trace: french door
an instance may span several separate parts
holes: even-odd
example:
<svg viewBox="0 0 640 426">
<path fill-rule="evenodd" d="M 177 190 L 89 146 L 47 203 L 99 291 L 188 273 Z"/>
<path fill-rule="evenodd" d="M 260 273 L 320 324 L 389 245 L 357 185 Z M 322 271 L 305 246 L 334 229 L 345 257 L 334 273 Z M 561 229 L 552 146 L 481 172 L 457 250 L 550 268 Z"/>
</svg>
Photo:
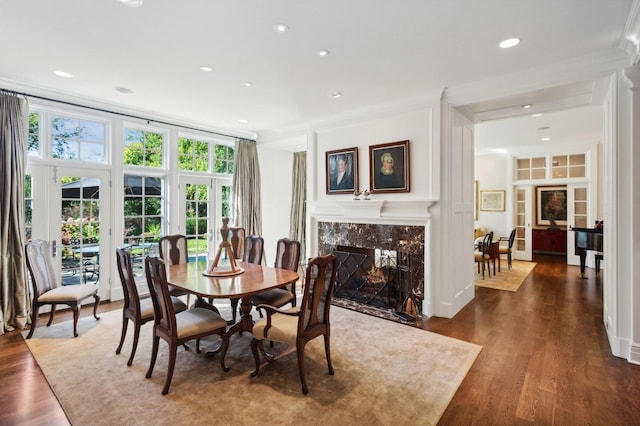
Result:
<svg viewBox="0 0 640 426">
<path fill-rule="evenodd" d="M 230 209 L 231 180 L 190 176 L 181 176 L 180 181 L 180 194 L 181 206 L 179 231 L 187 237 L 188 242 L 189 260 L 208 260 L 214 257 L 221 241 L 220 229 L 223 217 L 229 217 Z"/>
<path fill-rule="evenodd" d="M 532 190 L 532 186 L 518 186 L 514 188 L 514 226 L 516 230 L 516 234 L 512 250 L 514 259 L 532 261 L 532 229 L 531 224 L 533 215 Z"/>
<path fill-rule="evenodd" d="M 112 245 L 110 232 L 111 210 L 102 206 L 108 206 L 111 199 L 110 176 L 109 171 L 51 166 L 31 165 L 27 171 L 30 180 L 27 225 L 32 239 L 43 239 L 49 241 L 57 274 L 62 285 L 72 285 L 82 283 L 94 283 L 100 285 L 99 295 L 103 299 L 110 299 L 110 284 L 111 258 L 110 254 Z"/>
</svg>

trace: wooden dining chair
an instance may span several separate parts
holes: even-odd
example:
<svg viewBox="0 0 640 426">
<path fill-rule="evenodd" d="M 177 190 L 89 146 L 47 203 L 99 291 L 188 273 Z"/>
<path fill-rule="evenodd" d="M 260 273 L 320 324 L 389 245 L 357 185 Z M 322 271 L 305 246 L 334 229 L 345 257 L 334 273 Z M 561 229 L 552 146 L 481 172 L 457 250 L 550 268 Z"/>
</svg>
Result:
<svg viewBox="0 0 640 426">
<path fill-rule="evenodd" d="M 120 341 L 115 354 L 120 354 L 126 336 L 129 320 L 133 323 L 134 331 L 133 342 L 130 356 L 127 362 L 129 366 L 132 364 L 137 347 L 141 328 L 142 325 L 154 319 L 154 309 L 151 297 L 141 299 L 137 287 L 133 270 L 132 258 L 131 251 L 119 248 L 116 251 L 116 262 L 119 275 L 122 286 L 124 299 L 122 328 Z M 173 295 L 171 298 L 175 312 L 180 312 L 187 309 L 186 304 Z"/>
<path fill-rule="evenodd" d="M 516 231 L 515 227 L 511 232 L 508 238 L 503 237 L 499 238 L 499 244 L 498 251 L 499 255 L 498 260 L 498 269 L 500 272 L 501 260 L 502 256 L 505 255 L 507 256 L 508 267 L 509 271 L 512 267 L 512 253 L 515 237 Z M 506 241 L 506 244 L 500 244 Z"/>
<path fill-rule="evenodd" d="M 166 235 L 160 238 L 158 246 L 160 258 L 170 265 L 183 264 L 188 262 L 188 249 L 186 236 L 179 234 L 175 234 L 173 235 Z M 187 295 L 187 307 L 189 304 L 190 294 L 185 291 L 169 285 L 170 295 L 178 297 Z"/>
<path fill-rule="evenodd" d="M 274 356 L 266 354 L 263 345 L 264 340 L 283 342 L 296 347 L 299 373 L 303 394 L 309 393 L 305 375 L 304 351 L 306 343 L 317 337 L 323 336 L 329 375 L 334 375 L 330 354 L 330 310 L 332 295 L 336 280 L 336 274 L 338 261 L 336 256 L 331 254 L 311 259 L 307 266 L 304 289 L 300 307 L 284 310 L 268 305 L 258 305 L 265 310 L 267 316 L 255 324 L 252 331 L 254 336 L 251 346 L 255 362 L 255 369 L 250 376 L 255 377 L 259 374 L 260 364 L 259 350 L 267 355 L 268 359 L 272 361 Z"/>
<path fill-rule="evenodd" d="M 262 263 L 264 244 L 264 239 L 258 235 L 250 235 L 245 237 L 243 256 L 242 261 L 245 263 L 260 264 Z M 235 323 L 237 318 L 237 308 L 240 298 L 231 298 L 232 322 Z"/>
<path fill-rule="evenodd" d="M 222 339 L 221 350 L 225 352 L 229 340 L 226 334 L 226 321 L 217 313 L 210 309 L 195 307 L 176 313 L 170 296 L 166 274 L 166 266 L 164 261 L 157 257 L 146 257 L 145 262 L 145 271 L 151 284 L 149 289 L 154 308 L 154 322 L 152 351 L 149 369 L 146 374 L 146 378 L 150 378 L 154 368 L 161 338 L 169 344 L 169 355 L 167 377 L 162 393 L 164 396 L 168 393 L 175 367 L 177 347 L 191 340 L 197 340 L 197 347 L 199 353 L 199 340 L 203 337 L 216 334 Z M 221 366 L 224 372 L 228 370 L 221 356 Z"/>
<path fill-rule="evenodd" d="M 478 273 L 482 272 L 483 280 L 485 277 L 485 269 L 488 270 L 489 276 L 491 273 L 490 265 L 491 257 L 489 253 L 490 248 L 493 238 L 493 232 L 489 232 L 483 237 L 482 242 L 474 251 L 474 259 L 478 266 Z"/>
<path fill-rule="evenodd" d="M 48 241 L 40 240 L 33 240 L 25 244 L 26 263 L 31 277 L 32 291 L 32 306 L 31 327 L 26 339 L 30 339 L 36 328 L 40 306 L 51 305 L 51 310 L 49 320 L 46 325 L 51 326 L 56 310 L 56 305 L 61 304 L 67 305 L 71 308 L 73 315 L 73 331 L 74 337 L 78 337 L 77 326 L 81 301 L 90 297 L 94 298 L 93 316 L 98 320 L 97 311 L 100 299 L 98 292 L 99 286 L 92 284 L 80 284 L 61 286 L 59 282 L 59 276 L 54 268 Z"/>
<path fill-rule="evenodd" d="M 269 290 L 253 295 L 250 300 L 254 306 L 264 304 L 274 306 L 279 308 L 289 303 L 294 307 L 296 306 L 296 281 L 284 287 Z M 277 268 L 297 271 L 299 266 L 300 250 L 300 242 L 296 240 L 292 240 L 288 238 L 282 238 L 277 242 L 276 257 L 274 265 Z M 262 310 L 258 309 L 261 318 L 263 317 Z"/>
</svg>

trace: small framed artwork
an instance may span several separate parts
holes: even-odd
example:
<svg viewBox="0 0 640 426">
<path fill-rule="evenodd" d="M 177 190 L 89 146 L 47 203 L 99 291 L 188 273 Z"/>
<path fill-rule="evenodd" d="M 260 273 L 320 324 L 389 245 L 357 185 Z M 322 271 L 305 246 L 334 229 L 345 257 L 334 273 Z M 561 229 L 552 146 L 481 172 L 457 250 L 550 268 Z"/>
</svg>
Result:
<svg viewBox="0 0 640 426">
<path fill-rule="evenodd" d="M 410 163 L 409 140 L 402 141 L 369 146 L 370 178 L 371 192 L 378 193 L 410 192 Z"/>
<path fill-rule="evenodd" d="M 505 190 L 480 190 L 480 211 L 505 211 Z"/>
<path fill-rule="evenodd" d="M 552 186 L 548 187 L 537 187 L 537 195 L 536 199 L 537 213 L 537 225 L 547 225 L 553 227 L 567 225 L 567 190 L 566 186 Z"/>
<path fill-rule="evenodd" d="M 358 187 L 358 151 L 357 147 L 343 149 L 330 151 L 326 152 L 326 194 L 332 194 L 353 193 Z"/>
</svg>

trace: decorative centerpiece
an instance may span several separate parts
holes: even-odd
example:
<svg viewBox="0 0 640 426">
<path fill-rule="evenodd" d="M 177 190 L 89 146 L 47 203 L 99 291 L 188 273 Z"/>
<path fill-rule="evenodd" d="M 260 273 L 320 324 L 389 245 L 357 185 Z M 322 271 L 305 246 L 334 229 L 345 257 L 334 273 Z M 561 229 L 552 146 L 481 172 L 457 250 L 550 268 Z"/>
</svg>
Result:
<svg viewBox="0 0 640 426">
<path fill-rule="evenodd" d="M 244 268 L 237 266 L 231 243 L 228 240 L 229 232 L 228 223 L 229 219 L 225 217 L 222 220 L 223 224 L 221 230 L 222 241 L 219 246 L 216 256 L 209 268 L 203 275 L 207 276 L 220 277 L 237 275 L 245 272 Z M 223 251 L 224 251 L 229 261 L 229 265 L 219 265 L 220 258 Z"/>
</svg>

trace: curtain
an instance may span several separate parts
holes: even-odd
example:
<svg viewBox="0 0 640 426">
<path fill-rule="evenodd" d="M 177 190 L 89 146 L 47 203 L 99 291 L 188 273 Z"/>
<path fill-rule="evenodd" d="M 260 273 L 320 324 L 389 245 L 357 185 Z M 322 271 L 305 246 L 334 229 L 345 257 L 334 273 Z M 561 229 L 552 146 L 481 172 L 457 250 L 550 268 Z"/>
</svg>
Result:
<svg viewBox="0 0 640 426">
<path fill-rule="evenodd" d="M 0 90 L 0 161 L 2 165 L 0 184 L 0 319 L 2 325 L 1 332 L 24 328 L 27 322 L 27 311 L 29 307 L 27 271 L 24 256 L 24 237 L 25 233 L 24 212 L 24 191 L 26 156 L 28 132 L 28 104 L 27 100 L 7 91 Z"/>
<path fill-rule="evenodd" d="M 253 141 L 241 139 L 237 139 L 235 145 L 235 156 L 233 182 L 233 195 L 234 225 L 243 227 L 246 231 L 246 235 L 262 235 L 261 195 L 260 172 L 256 143 Z"/>
<path fill-rule="evenodd" d="M 305 238 L 306 234 L 306 152 L 296 152 L 293 159 L 292 186 L 292 195 L 290 219 L 290 238 L 300 241 L 301 260 L 306 263 L 306 242 Z"/>
</svg>

